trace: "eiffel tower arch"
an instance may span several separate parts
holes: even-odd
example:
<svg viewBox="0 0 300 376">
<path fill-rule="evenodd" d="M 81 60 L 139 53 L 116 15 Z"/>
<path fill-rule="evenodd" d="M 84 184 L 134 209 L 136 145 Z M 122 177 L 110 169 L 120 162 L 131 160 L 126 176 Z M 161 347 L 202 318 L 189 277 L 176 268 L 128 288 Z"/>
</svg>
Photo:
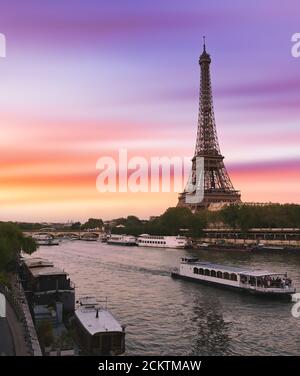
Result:
<svg viewBox="0 0 300 376">
<path fill-rule="evenodd" d="M 221 153 L 217 135 L 213 104 L 213 100 L 210 73 L 210 66 L 211 60 L 210 56 L 206 51 L 205 41 L 204 39 L 203 51 L 199 59 L 200 71 L 201 73 L 200 86 L 198 122 L 196 145 L 194 156 L 192 160 L 192 168 L 189 180 L 183 192 L 179 195 L 178 204 L 179 207 L 189 207 L 192 211 L 196 211 L 214 206 L 219 207 L 225 204 L 237 203 L 241 203 L 241 196 L 239 191 L 235 190 L 229 176 L 224 163 L 224 158 Z M 197 195 L 196 188 L 199 184 L 201 181 L 202 195 Z M 197 158 L 202 160 L 201 169 L 197 168 Z"/>
</svg>

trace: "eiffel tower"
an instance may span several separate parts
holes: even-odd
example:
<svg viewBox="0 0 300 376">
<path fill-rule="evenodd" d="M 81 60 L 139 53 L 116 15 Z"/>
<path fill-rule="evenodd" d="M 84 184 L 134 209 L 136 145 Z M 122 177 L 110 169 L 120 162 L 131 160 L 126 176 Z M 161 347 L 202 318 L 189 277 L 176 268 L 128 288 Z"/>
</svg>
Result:
<svg viewBox="0 0 300 376">
<path fill-rule="evenodd" d="M 221 207 L 225 204 L 236 203 L 241 202 L 241 196 L 239 191 L 235 190 L 233 186 L 223 161 L 224 157 L 221 154 L 217 135 L 213 104 L 213 100 L 210 73 L 210 66 L 211 60 L 210 55 L 206 52 L 205 37 L 203 37 L 204 41 L 203 48 L 203 52 L 199 59 L 201 74 L 197 136 L 195 151 L 192 161 L 192 168 L 188 183 L 184 191 L 179 196 L 178 207 L 189 207 L 193 212 L 198 211 L 204 208 Z M 197 200 L 196 190 L 199 185 L 202 190 L 202 194 Z M 197 159 L 203 161 L 199 170 Z"/>
</svg>

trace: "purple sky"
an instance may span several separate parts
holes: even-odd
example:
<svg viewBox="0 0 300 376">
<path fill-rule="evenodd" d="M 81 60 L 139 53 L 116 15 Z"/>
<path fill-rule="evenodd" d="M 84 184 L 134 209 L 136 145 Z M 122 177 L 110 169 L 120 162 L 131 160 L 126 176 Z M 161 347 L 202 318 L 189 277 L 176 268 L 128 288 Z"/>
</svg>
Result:
<svg viewBox="0 0 300 376">
<path fill-rule="evenodd" d="M 16 203 L 43 207 L 43 188 L 37 185 L 41 163 L 55 182 L 55 159 L 60 158 L 60 167 L 71 173 L 66 160 L 85 161 L 73 174 L 76 181 L 88 172 L 93 173 L 96 159 L 106 153 L 115 151 L 120 146 L 127 147 L 139 155 L 192 155 L 196 136 L 199 82 L 198 58 L 202 48 L 202 36 L 206 34 L 208 51 L 212 58 L 211 68 L 215 110 L 220 143 L 229 170 L 238 171 L 234 183 L 244 190 L 247 200 L 258 200 L 299 201 L 300 121 L 300 60 L 291 56 L 291 35 L 299 31 L 300 2 L 295 0 L 218 1 L 168 1 L 123 1 L 82 0 L 22 1 L 0 1 L 0 32 L 7 36 L 7 59 L 0 59 L 0 111 L 2 118 L 0 125 L 2 136 L 0 157 L 4 197 L 0 204 L 5 204 L 5 184 L 11 188 L 21 175 L 38 178 L 30 182 L 41 194 L 41 203 L 21 194 L 22 182 Z M 274 171 L 286 173 L 286 192 L 272 188 L 271 182 L 264 193 L 261 187 L 251 193 L 245 192 L 248 182 L 243 178 L 248 171 Z M 4 216 L 14 219 L 18 212 L 7 209 Z M 16 180 L 7 184 L 7 176 Z M 174 198 L 169 198 L 169 205 L 174 204 Z"/>
</svg>

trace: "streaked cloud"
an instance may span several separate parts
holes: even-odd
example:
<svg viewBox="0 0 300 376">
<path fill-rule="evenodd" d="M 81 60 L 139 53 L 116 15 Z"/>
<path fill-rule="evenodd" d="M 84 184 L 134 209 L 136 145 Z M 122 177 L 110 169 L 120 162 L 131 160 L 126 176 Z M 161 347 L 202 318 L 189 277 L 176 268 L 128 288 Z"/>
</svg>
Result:
<svg viewBox="0 0 300 376">
<path fill-rule="evenodd" d="M 12 0 L 1 4 L 0 23 L 1 31 L 7 36 L 7 58 L 0 61 L 0 189 L 1 219 L 84 219 L 89 216 L 115 217 L 131 213 L 146 217 L 160 213 L 168 206 L 176 204 L 177 194 L 132 194 L 100 195 L 95 186 L 97 172 L 95 167 L 97 159 L 104 155 L 116 156 L 120 147 L 126 147 L 130 155 L 140 155 L 148 159 L 152 156 L 193 156 L 197 127 L 199 80 L 198 58 L 202 48 L 202 35 L 207 34 L 207 47 L 212 57 L 212 83 L 218 132 L 222 151 L 235 186 L 242 190 L 243 199 L 249 201 L 299 202 L 300 181 L 299 177 L 300 61 L 290 56 L 290 37 L 299 25 L 299 1 L 287 0 L 283 8 L 280 0 L 241 2 L 230 0 L 225 3 L 215 0 L 182 2 L 178 0 L 150 1 L 127 0 L 116 2 L 89 0 L 62 0 L 43 2 L 36 0 L 18 1 Z"/>
</svg>

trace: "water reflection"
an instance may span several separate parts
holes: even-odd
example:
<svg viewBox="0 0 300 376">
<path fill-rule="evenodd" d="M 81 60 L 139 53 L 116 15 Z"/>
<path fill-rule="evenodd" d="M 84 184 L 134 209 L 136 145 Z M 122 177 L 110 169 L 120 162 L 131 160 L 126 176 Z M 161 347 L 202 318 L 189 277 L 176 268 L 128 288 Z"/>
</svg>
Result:
<svg viewBox="0 0 300 376">
<path fill-rule="evenodd" d="M 229 323 L 224 322 L 222 308 L 217 300 L 206 297 L 202 297 L 202 300 L 197 297 L 194 300 L 192 308 L 195 315 L 194 318 L 196 335 L 192 344 L 190 355 L 210 355 L 213 353 L 216 355 L 226 355 L 229 351 L 229 344 L 230 344 L 228 332 Z"/>
</svg>

